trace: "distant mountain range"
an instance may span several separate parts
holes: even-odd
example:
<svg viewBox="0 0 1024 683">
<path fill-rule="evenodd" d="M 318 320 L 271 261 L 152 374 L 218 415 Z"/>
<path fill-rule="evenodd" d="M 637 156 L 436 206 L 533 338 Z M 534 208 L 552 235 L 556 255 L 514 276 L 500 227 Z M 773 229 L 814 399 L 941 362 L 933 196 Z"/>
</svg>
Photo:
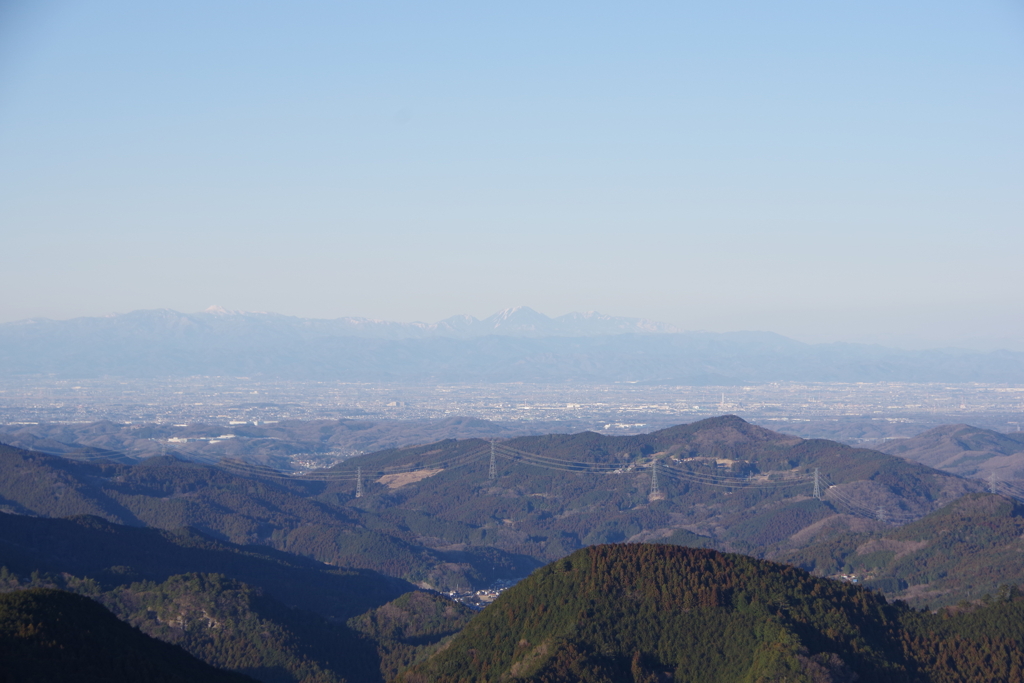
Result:
<svg viewBox="0 0 1024 683">
<path fill-rule="evenodd" d="M 504 311 L 482 320 L 463 315 L 433 324 L 399 323 L 352 318 L 314 320 L 267 313 L 228 312 L 216 307 L 195 315 L 159 310 L 63 321 L 36 319 L 0 325 L 0 377 L 47 376 L 52 378 L 213 376 L 366 382 L 448 383 L 467 382 L 564 382 L 599 383 L 626 382 L 673 385 L 736 385 L 777 381 L 840 382 L 904 381 L 909 382 L 1024 382 L 1024 353 L 1005 351 L 985 352 L 951 349 L 912 351 L 860 344 L 806 344 L 768 332 L 683 332 L 662 323 L 579 312 L 552 319 L 522 306 Z"/>
<path fill-rule="evenodd" d="M 675 333 L 682 331 L 670 325 L 637 318 L 608 316 L 594 311 L 582 313 L 576 312 L 553 318 L 523 306 L 502 310 L 482 320 L 468 315 L 457 315 L 435 323 L 412 322 L 405 323 L 355 317 L 331 319 L 311 319 L 264 312 L 230 311 L 218 306 L 212 306 L 202 312 L 187 314 L 166 309 L 144 310 L 93 318 L 85 317 L 62 321 L 39 318 L 0 325 L 0 330 L 31 329 L 77 334 L 97 333 L 120 337 L 136 335 L 227 336 L 257 332 L 277 339 L 292 338 L 352 337 L 382 339 L 417 339 L 434 337 L 469 338 L 493 335 L 523 337 L 562 336 L 577 337 L 634 334 Z"/>
</svg>

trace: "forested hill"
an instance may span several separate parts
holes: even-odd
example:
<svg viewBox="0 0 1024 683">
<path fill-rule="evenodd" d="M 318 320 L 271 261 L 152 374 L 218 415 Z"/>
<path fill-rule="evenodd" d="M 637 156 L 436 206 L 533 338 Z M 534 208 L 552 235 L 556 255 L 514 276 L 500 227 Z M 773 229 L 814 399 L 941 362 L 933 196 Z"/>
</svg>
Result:
<svg viewBox="0 0 1024 683">
<path fill-rule="evenodd" d="M 256 546 L 242 546 L 215 540 L 192 530 L 167 531 L 116 525 L 96 517 L 82 516 L 70 519 L 48 519 L 0 513 L 0 565 L 25 577 L 35 571 L 56 574 L 66 573 L 94 579 L 103 590 L 138 581 L 162 582 L 174 575 L 197 572 L 218 574 L 265 590 L 287 604 L 334 619 L 346 619 L 392 600 L 415 587 L 406 582 L 365 570 L 333 567 L 299 556 Z"/>
<path fill-rule="evenodd" d="M 103 460 L 77 461 L 0 445 L 0 511 L 51 517 L 94 515 L 120 524 L 176 530 L 190 527 L 216 539 L 244 545 L 261 544 L 335 565 L 368 569 L 436 587 L 458 584 L 489 584 L 497 578 L 521 577 L 542 563 L 527 557 L 515 557 L 495 548 L 436 549 L 420 544 L 420 535 L 399 519 L 384 519 L 355 505 L 353 489 L 339 491 L 323 482 L 264 476 L 170 457 L 155 457 L 131 465 Z"/>
<path fill-rule="evenodd" d="M 807 546 L 825 532 L 874 532 L 915 520 L 984 485 L 878 452 L 821 440 L 805 440 L 772 432 L 729 415 L 637 436 L 605 436 L 590 432 L 509 439 L 495 443 L 494 472 L 490 470 L 490 443 L 477 439 L 453 440 L 355 457 L 334 468 L 296 476 L 229 460 L 199 464 L 162 456 L 133 464 L 97 461 L 79 462 L 0 446 L 0 508 L 16 513 L 60 517 L 89 513 L 124 524 L 174 529 L 191 526 L 210 536 L 240 544 L 261 544 L 336 565 L 371 569 L 439 590 L 525 576 L 535 567 L 587 545 L 631 540 L 682 543 L 756 555 Z M 820 497 L 813 497 L 816 472 Z"/>
<path fill-rule="evenodd" d="M 249 677 L 216 669 L 194 658 L 178 647 L 150 638 L 118 619 L 102 606 L 87 598 L 62 591 L 37 589 L 0 594 L 0 680 L 5 682 L 60 683 L 108 683 L 112 681 L 129 681 L 140 683 L 252 683 Z"/>
<path fill-rule="evenodd" d="M 862 533 L 823 530 L 818 540 L 805 547 L 781 551 L 771 558 L 796 565 L 820 575 L 829 576 L 843 573 L 856 576 L 862 583 L 917 606 L 936 606 L 953 604 L 965 598 L 977 598 L 987 593 L 995 593 L 1001 584 L 1024 585 L 1024 505 L 1013 499 L 993 494 L 975 493 L 964 497 L 925 517 L 901 527 Z"/>
<path fill-rule="evenodd" d="M 791 567 L 710 550 L 654 545 L 628 544 L 597 546 L 581 550 L 538 571 L 512 589 L 476 618 L 444 649 L 400 678 L 407 683 L 471 681 L 580 681 L 584 683 L 615 681 L 729 683 L 740 681 L 838 682 L 855 680 L 888 682 L 984 682 L 1021 680 L 1024 668 L 1024 602 L 1011 590 L 987 607 L 959 615 L 918 613 L 902 604 L 889 604 L 879 594 L 848 584 L 814 577 Z"/>
<path fill-rule="evenodd" d="M 415 591 L 405 582 L 364 570 L 341 569 L 271 549 L 218 542 L 191 530 L 166 531 L 116 525 L 98 518 L 50 519 L 0 514 L 0 592 L 28 588 L 57 588 L 82 594 L 101 602 L 117 616 L 151 636 L 179 645 L 208 664 L 245 673 L 265 683 L 381 683 L 465 623 L 470 610 L 441 596 Z"/>
<path fill-rule="evenodd" d="M 591 432 L 514 438 L 496 444 L 495 478 L 489 478 L 489 444 L 478 440 L 446 441 L 424 447 L 391 450 L 352 459 L 331 469 L 324 477 L 328 491 L 353 495 L 358 470 L 363 473 L 364 496 L 354 506 L 380 514 L 397 515 L 399 510 L 416 510 L 419 517 L 429 516 L 434 533 L 454 539 L 476 540 L 550 561 L 583 545 L 630 540 L 711 544 L 720 549 L 756 554 L 795 543 L 807 544 L 830 517 L 843 529 L 872 530 L 918 519 L 969 492 L 981 490 L 984 485 L 884 454 L 824 440 L 805 440 L 763 429 L 731 415 L 634 436 L 608 436 Z M 382 483 L 381 473 L 413 469 L 425 476 L 400 487 Z M 820 500 L 813 497 L 815 469 L 819 476 Z M 650 494 L 656 473 L 659 494 Z M 879 509 L 887 516 L 879 522 Z"/>
<path fill-rule="evenodd" d="M 1020 487 L 1024 482 L 1024 464 L 1024 432 L 1002 433 L 965 424 L 941 425 L 911 438 L 888 440 L 869 445 L 869 447 L 956 474 L 982 479 L 992 478 L 997 481 L 1019 480 L 1014 483 Z"/>
</svg>

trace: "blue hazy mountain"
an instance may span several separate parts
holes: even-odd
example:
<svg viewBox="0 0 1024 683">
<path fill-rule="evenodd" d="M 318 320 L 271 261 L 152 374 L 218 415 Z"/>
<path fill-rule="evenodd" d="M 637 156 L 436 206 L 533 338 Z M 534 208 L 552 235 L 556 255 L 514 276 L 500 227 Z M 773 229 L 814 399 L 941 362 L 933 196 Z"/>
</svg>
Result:
<svg viewBox="0 0 1024 683">
<path fill-rule="evenodd" d="M 483 320 L 461 315 L 436 323 L 401 323 L 353 318 L 328 320 L 306 319 L 268 313 L 230 312 L 215 307 L 194 315 L 165 310 L 136 311 L 128 314 L 60 321 L 36 319 L 0 325 L 0 376 L 31 375 L 71 378 L 104 376 L 151 377 L 206 375 L 379 382 L 632 382 L 665 384 L 720 385 L 778 381 L 1024 382 L 1024 353 L 1006 351 L 984 352 L 954 349 L 911 351 L 866 344 L 806 344 L 771 332 L 685 332 L 657 322 L 577 312 L 552 319 L 526 307 L 505 310 Z"/>
</svg>

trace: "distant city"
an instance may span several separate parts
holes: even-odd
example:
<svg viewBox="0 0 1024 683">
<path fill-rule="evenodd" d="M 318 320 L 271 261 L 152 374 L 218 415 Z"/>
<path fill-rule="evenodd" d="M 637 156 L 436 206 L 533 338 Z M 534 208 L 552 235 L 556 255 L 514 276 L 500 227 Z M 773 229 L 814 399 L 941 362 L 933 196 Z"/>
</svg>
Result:
<svg viewBox="0 0 1024 683">
<path fill-rule="evenodd" d="M 1024 387 L 991 384 L 835 383 L 775 383 L 736 387 L 648 386 L 627 383 L 598 385 L 544 384 L 529 383 L 424 385 L 329 382 L 264 381 L 246 378 L 193 377 L 168 379 L 6 380 L 0 391 L 0 424 L 85 423 L 107 420 L 120 424 L 213 425 L 267 424 L 287 420 L 350 419 L 374 421 L 437 420 L 459 416 L 485 419 L 527 432 L 592 430 L 607 433 L 639 433 L 722 414 L 737 414 L 747 421 L 806 438 L 829 438 L 852 444 L 914 435 L 939 424 L 966 423 L 1003 432 L 1019 431 L 1024 420 Z"/>
</svg>

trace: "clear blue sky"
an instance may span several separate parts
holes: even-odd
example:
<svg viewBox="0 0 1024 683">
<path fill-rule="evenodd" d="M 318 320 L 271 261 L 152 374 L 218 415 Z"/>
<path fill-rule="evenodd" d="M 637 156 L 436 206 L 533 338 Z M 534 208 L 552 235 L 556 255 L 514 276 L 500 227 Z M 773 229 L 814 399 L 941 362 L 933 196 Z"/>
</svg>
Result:
<svg viewBox="0 0 1024 683">
<path fill-rule="evenodd" d="M 764 329 L 808 340 L 871 340 L 928 345 L 979 337 L 1024 339 L 1024 3 L 1007 1 L 687 2 L 163 2 L 39 0 L 0 3 L 0 233 L 2 240 L 0 322 L 38 316 L 64 318 L 157 307 L 196 312 L 210 305 L 314 317 L 358 316 L 431 322 L 460 312 L 483 316 L 510 305 L 528 305 L 552 316 L 579 309 L 653 318 L 696 330 Z"/>
</svg>

